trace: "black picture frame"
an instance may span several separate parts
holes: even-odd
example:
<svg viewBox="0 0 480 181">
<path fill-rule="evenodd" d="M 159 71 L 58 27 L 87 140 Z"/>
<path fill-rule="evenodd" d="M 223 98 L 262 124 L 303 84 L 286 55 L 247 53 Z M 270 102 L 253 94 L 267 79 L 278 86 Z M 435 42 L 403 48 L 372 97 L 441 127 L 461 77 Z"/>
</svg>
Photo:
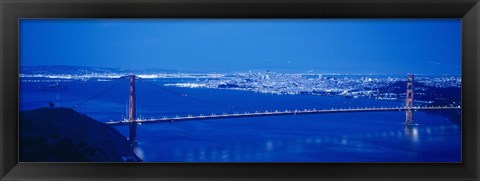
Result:
<svg viewBox="0 0 480 181">
<path fill-rule="evenodd" d="M 206 180 L 298 180 L 302 179 L 321 180 L 473 180 L 480 179 L 479 160 L 480 145 L 479 108 L 480 98 L 479 94 L 480 46 L 480 4 L 478 0 L 296 0 L 133 0 L 62 0 L 0 0 L 0 59 L 0 128 L 1 132 L 0 147 L 0 180 L 179 180 L 201 179 Z M 462 18 L 462 163 L 304 163 L 133 163 L 18 163 L 18 31 L 19 18 Z"/>
</svg>

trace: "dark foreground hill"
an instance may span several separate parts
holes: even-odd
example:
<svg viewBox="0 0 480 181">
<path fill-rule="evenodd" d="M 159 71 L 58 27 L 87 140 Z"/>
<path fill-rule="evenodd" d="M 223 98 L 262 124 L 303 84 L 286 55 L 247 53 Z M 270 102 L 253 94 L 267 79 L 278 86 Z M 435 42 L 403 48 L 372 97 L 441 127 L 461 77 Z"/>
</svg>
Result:
<svg viewBox="0 0 480 181">
<path fill-rule="evenodd" d="M 20 113 L 20 130 L 19 139 L 20 161 L 23 162 L 137 162 L 142 160 L 135 154 L 123 135 L 113 128 L 97 121 L 72 109 L 64 108 L 42 108 L 40 109 L 25 111 Z"/>
</svg>

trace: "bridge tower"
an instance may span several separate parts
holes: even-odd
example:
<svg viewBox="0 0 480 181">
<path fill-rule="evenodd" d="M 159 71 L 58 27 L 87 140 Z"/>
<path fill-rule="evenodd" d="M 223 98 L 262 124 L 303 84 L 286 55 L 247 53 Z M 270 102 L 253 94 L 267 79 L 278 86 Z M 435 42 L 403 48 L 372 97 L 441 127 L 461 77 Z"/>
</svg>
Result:
<svg viewBox="0 0 480 181">
<path fill-rule="evenodd" d="M 135 80 L 136 76 L 132 74 L 129 76 L 130 80 L 130 85 L 129 104 L 129 122 L 130 120 L 129 129 L 130 134 L 129 137 L 129 141 L 132 146 L 136 144 L 137 142 L 136 131 L 137 123 L 135 122 L 136 120 L 136 104 L 135 85 Z"/>
<path fill-rule="evenodd" d="M 406 102 L 405 106 L 406 110 L 406 119 L 405 123 L 406 125 L 410 125 L 413 124 L 413 116 L 414 110 L 413 110 L 414 92 L 414 84 L 413 86 L 414 80 L 414 75 L 409 75 L 411 74 L 407 75 L 407 79 L 406 98 Z"/>
</svg>

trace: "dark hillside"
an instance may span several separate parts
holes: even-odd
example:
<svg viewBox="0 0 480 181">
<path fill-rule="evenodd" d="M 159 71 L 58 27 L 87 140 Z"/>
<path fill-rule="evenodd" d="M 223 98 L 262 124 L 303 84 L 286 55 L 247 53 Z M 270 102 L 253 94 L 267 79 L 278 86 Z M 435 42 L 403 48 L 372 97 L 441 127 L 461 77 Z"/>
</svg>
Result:
<svg viewBox="0 0 480 181">
<path fill-rule="evenodd" d="M 39 109 L 26 111 L 20 113 L 20 136 L 19 134 L 20 141 L 19 146 L 21 162 L 137 162 L 142 160 L 134 154 L 132 149 L 129 145 L 125 137 L 113 128 L 97 121 L 72 109 L 64 108 L 43 108 Z"/>
</svg>

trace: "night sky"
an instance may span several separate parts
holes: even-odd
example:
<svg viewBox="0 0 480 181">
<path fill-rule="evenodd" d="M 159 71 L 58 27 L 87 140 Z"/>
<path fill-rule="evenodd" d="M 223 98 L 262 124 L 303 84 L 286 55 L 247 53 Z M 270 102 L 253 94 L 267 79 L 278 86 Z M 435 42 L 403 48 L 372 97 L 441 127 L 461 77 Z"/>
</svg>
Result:
<svg viewBox="0 0 480 181">
<path fill-rule="evenodd" d="M 55 65 L 63 65 L 136 69 L 153 68 L 209 72 L 245 72 L 250 70 L 259 71 L 270 70 L 279 72 L 348 73 L 400 74 L 414 73 L 419 74 L 450 74 L 459 75 L 461 67 L 461 19 L 314 19 L 310 20 L 280 19 L 259 19 L 255 20 L 241 19 L 104 19 L 22 19 L 20 23 L 20 66 Z"/>
</svg>

